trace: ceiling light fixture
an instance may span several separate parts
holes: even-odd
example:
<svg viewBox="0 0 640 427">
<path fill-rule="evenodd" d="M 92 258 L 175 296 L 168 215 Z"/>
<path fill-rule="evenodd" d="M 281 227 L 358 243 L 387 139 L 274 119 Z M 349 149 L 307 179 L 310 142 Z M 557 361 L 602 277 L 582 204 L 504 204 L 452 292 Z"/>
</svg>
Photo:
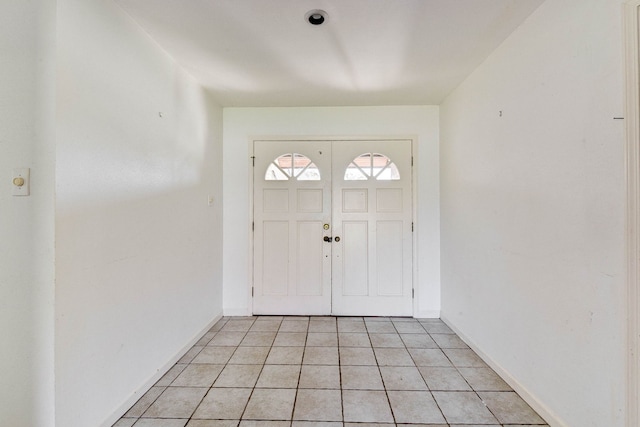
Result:
<svg viewBox="0 0 640 427">
<path fill-rule="evenodd" d="M 308 11 L 304 18 L 311 24 L 315 26 L 321 25 L 322 24 L 326 21 L 327 17 L 327 13 L 326 12 L 322 10 L 317 9 L 315 10 Z"/>
</svg>

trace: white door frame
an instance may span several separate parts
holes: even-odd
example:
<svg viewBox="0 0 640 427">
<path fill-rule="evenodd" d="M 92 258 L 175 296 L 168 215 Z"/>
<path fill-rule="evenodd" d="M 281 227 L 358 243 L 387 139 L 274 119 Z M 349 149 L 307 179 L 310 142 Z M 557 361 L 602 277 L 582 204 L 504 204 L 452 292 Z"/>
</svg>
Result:
<svg viewBox="0 0 640 427">
<path fill-rule="evenodd" d="M 627 188 L 626 219 L 626 239 L 628 303 L 627 366 L 628 377 L 627 392 L 627 427 L 634 427 L 640 425 L 640 369 L 638 356 L 640 352 L 640 300 L 640 193 L 640 80 L 639 47 L 640 27 L 639 22 L 640 0 L 628 0 L 624 7 L 624 24 L 626 91 L 626 109 L 625 113 L 626 135 L 626 174 Z"/>
<path fill-rule="evenodd" d="M 419 296 L 417 263 L 418 255 L 417 238 L 419 226 L 416 221 L 417 217 L 417 196 L 418 192 L 417 183 L 418 166 L 414 159 L 418 159 L 418 150 L 417 137 L 404 135 L 397 136 L 391 135 L 379 136 L 293 136 L 289 135 L 283 136 L 267 135 L 269 136 L 253 136 L 247 139 L 250 156 L 248 160 L 249 192 L 249 220 L 248 224 L 249 236 L 248 248 L 249 252 L 249 266 L 248 264 L 250 282 L 248 286 L 248 306 L 253 314 L 254 268 L 254 235 L 253 231 L 254 217 L 254 174 L 255 170 L 253 166 L 254 152 L 254 141 L 327 141 L 331 142 L 370 141 L 405 140 L 411 140 L 412 170 L 411 183 L 412 193 L 411 197 L 412 203 L 412 216 L 415 230 L 412 234 L 412 288 L 414 293 L 412 306 L 414 318 L 418 312 L 418 306 Z"/>
</svg>

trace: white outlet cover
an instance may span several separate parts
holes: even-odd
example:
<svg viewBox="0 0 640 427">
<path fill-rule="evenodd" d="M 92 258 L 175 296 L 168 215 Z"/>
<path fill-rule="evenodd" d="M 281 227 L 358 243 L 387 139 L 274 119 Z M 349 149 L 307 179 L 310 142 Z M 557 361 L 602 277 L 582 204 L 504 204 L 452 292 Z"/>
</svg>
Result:
<svg viewBox="0 0 640 427">
<path fill-rule="evenodd" d="M 14 168 L 11 181 L 12 189 L 12 196 L 30 196 L 30 168 Z M 20 186 L 14 184 L 14 180 L 17 178 L 24 178 L 24 185 Z"/>
</svg>

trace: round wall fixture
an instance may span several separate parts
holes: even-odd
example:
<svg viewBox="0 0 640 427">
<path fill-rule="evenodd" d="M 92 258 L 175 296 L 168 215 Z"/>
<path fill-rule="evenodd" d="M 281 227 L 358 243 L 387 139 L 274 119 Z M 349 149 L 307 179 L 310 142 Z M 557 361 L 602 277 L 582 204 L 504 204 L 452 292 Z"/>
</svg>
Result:
<svg viewBox="0 0 640 427">
<path fill-rule="evenodd" d="M 322 10 L 317 9 L 315 10 L 308 11 L 304 18 L 311 24 L 317 26 L 323 24 L 327 19 L 327 14 L 326 12 Z"/>
</svg>

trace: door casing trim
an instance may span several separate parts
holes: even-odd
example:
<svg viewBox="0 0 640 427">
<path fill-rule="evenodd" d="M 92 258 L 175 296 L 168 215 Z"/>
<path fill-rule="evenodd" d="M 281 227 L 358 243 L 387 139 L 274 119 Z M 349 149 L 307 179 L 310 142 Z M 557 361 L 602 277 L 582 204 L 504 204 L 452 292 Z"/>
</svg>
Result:
<svg viewBox="0 0 640 427">
<path fill-rule="evenodd" d="M 639 22 L 640 0 L 630 0 L 623 5 L 625 62 L 625 114 L 626 136 L 625 162 L 626 168 L 626 232 L 627 298 L 627 395 L 626 426 L 631 427 L 640 425 L 640 369 L 638 356 L 640 352 L 640 300 L 640 193 L 640 79 L 639 48 L 640 26 Z"/>
<path fill-rule="evenodd" d="M 253 315 L 253 291 L 255 282 L 254 273 L 254 239 L 253 226 L 255 218 L 254 207 L 254 174 L 253 159 L 255 155 L 254 150 L 254 142 L 259 141 L 289 141 L 310 142 L 325 141 L 329 142 L 372 141 L 405 140 L 411 141 L 412 168 L 411 186 L 412 190 L 411 198 L 412 204 L 411 213 L 414 226 L 412 237 L 412 288 L 414 293 L 412 304 L 413 318 L 419 313 L 419 295 L 417 262 L 418 258 L 418 251 L 417 238 L 419 227 L 416 220 L 417 216 L 418 170 L 418 137 L 414 135 L 337 136 L 293 136 L 255 135 L 248 138 L 248 151 L 250 155 L 248 159 L 249 189 L 248 195 L 249 199 L 249 220 L 247 225 L 249 234 L 248 250 L 249 254 L 248 258 L 249 262 L 248 269 L 250 281 L 248 285 L 248 297 L 247 306 L 250 310 L 249 314 Z"/>
</svg>

